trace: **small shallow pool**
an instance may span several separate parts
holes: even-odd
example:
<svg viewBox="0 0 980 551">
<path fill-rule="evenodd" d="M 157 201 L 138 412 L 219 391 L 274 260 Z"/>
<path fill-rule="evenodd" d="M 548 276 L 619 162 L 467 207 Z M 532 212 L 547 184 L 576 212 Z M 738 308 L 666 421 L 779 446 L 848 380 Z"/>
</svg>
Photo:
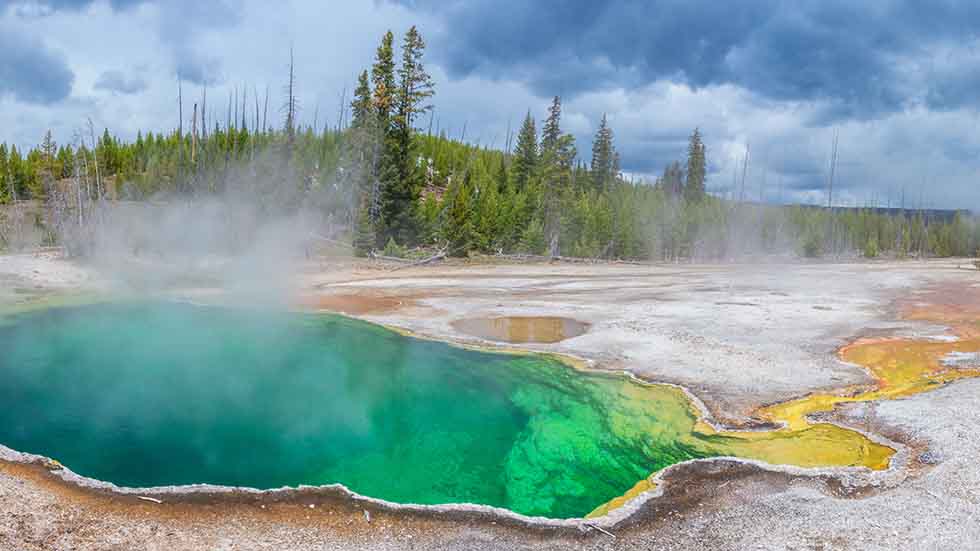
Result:
<svg viewBox="0 0 980 551">
<path fill-rule="evenodd" d="M 507 316 L 505 317 L 477 318 L 460 319 L 452 323 L 453 327 L 460 332 L 492 341 L 520 344 L 529 343 L 554 343 L 584 334 L 589 328 L 588 324 L 567 317 L 539 316 Z"/>
</svg>

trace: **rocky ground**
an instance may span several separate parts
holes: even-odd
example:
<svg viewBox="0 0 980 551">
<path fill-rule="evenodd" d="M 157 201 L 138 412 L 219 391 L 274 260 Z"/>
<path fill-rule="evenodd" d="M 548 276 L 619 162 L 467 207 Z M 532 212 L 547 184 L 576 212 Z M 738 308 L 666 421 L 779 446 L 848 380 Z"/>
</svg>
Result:
<svg viewBox="0 0 980 551">
<path fill-rule="evenodd" d="M 647 503 L 633 516 L 609 528 L 610 536 L 597 530 L 531 526 L 484 514 L 391 511 L 368 503 L 316 492 L 269 496 L 190 496 L 157 503 L 73 486 L 52 475 L 44 465 L 0 461 L 0 549 L 826 549 L 970 549 L 980 540 L 980 470 L 975 465 L 980 443 L 971 429 L 980 424 L 980 380 L 967 380 L 906 399 L 852 406 L 836 413 L 837 421 L 901 442 L 916 454 L 894 488 L 865 490 L 845 495 L 832 476 L 794 476 L 729 461 L 685 465 L 669 470 L 663 496 Z M 765 264 L 713 266 L 559 265 L 447 265 L 392 270 L 376 266 L 326 260 L 308 265 L 296 283 L 307 305 L 339 310 L 437 338 L 488 344 L 457 332 L 451 323 L 459 318 L 507 315 L 564 315 L 592 324 L 587 334 L 552 345 L 531 345 L 527 348 L 567 353 L 593 361 L 598 368 L 627 369 L 647 379 L 683 384 L 701 398 L 716 417 L 729 422 L 745 421 L 757 405 L 867 380 L 863 370 L 837 361 L 833 351 L 855 336 L 879 334 L 942 336 L 942 326 L 898 320 L 893 301 L 939 283 L 958 293 L 980 294 L 980 275 L 964 262 L 889 262 L 838 264 Z M 38 295 L 98 287 L 99 275 L 50 255 L 0 256 L 0 305 L 29 300 Z"/>
</svg>

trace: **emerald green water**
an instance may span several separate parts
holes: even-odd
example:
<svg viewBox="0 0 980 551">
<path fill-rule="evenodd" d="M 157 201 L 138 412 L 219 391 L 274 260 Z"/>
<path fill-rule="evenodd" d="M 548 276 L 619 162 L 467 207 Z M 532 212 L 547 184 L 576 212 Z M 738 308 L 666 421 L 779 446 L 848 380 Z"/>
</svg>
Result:
<svg viewBox="0 0 980 551">
<path fill-rule="evenodd" d="M 0 443 L 14 449 L 53 457 L 81 475 L 133 488 L 204 483 L 262 488 L 340 483 L 363 495 L 404 503 L 476 503 L 502 507 L 524 514 L 559 518 L 580 517 L 623 493 L 652 472 L 676 462 L 712 454 L 691 435 L 695 419 L 682 393 L 666 387 L 643 387 L 623 377 L 582 373 L 546 357 L 485 353 L 400 335 L 381 327 L 340 317 L 162 303 L 117 303 L 45 310 L 15 315 L 0 326 Z"/>
</svg>

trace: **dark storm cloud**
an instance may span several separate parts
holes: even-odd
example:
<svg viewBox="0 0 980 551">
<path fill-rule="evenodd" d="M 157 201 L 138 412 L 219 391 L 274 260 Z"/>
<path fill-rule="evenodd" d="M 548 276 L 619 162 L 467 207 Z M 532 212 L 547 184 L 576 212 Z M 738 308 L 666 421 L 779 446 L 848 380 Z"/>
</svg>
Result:
<svg viewBox="0 0 980 551">
<path fill-rule="evenodd" d="M 662 134 L 663 135 L 637 137 L 628 141 L 621 141 L 617 147 L 618 151 L 623 158 L 623 168 L 631 173 L 648 174 L 653 174 L 661 172 L 663 168 L 672 162 L 680 159 L 679 155 L 687 145 L 688 135 L 674 134 Z M 587 151 L 580 151 L 580 155 L 587 160 L 591 152 Z M 586 144 L 591 142 L 580 142 Z M 585 144 L 578 147 L 585 147 Z"/>
<path fill-rule="evenodd" d="M 10 25 L 0 25 L 0 96 L 10 94 L 19 101 L 41 104 L 53 104 L 66 98 L 71 92 L 72 85 L 75 77 L 63 55 L 48 48 L 35 37 L 25 33 Z"/>
<path fill-rule="evenodd" d="M 102 90 L 124 94 L 133 94 L 141 92 L 147 88 L 147 83 L 142 77 L 136 76 L 128 77 L 120 71 L 110 70 L 102 73 L 94 84 L 95 90 Z"/>
<path fill-rule="evenodd" d="M 696 87 L 734 83 L 768 99 L 828 102 L 822 118 L 868 118 L 927 100 L 931 108 L 977 102 L 972 79 L 963 79 L 959 70 L 946 75 L 932 75 L 930 46 L 976 41 L 980 17 L 980 4 L 967 1 L 924 2 L 876 0 L 863 2 L 812 0 L 788 3 L 769 0 L 722 2 L 711 0 L 573 0 L 530 2 L 522 0 L 481 0 L 452 3 L 419 0 L 402 3 L 444 16 L 446 33 L 439 38 L 438 54 L 453 76 L 475 74 L 497 78 L 522 78 L 540 95 L 569 94 L 615 87 L 633 87 L 664 78 Z M 973 74 L 980 68 L 980 60 L 975 60 Z"/>
</svg>

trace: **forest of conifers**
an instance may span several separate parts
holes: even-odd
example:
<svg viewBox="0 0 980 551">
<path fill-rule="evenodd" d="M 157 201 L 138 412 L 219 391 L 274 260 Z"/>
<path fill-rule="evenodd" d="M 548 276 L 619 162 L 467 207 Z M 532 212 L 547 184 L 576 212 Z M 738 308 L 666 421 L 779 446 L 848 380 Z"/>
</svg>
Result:
<svg viewBox="0 0 980 551">
<path fill-rule="evenodd" d="M 69 144 L 56 144 L 48 132 L 40 145 L 25 152 L 0 143 L 0 204 L 28 201 L 45 204 L 74 185 L 77 205 L 93 200 L 177 200 L 225 193 L 243 180 L 276 182 L 270 189 L 290 191 L 272 194 L 267 200 L 315 206 L 337 231 L 333 237 L 346 240 L 362 255 L 378 249 L 397 256 L 411 247 L 434 247 L 455 256 L 507 253 L 610 259 L 728 259 L 745 254 L 792 253 L 807 256 L 972 256 L 980 245 L 980 223 L 965 213 L 939 218 L 913 209 L 887 212 L 871 209 L 768 205 L 720 198 L 705 191 L 709 154 L 699 130 L 692 131 L 686 154 L 652 183 L 622 176 L 612 128 L 604 116 L 587 153 L 561 127 L 561 98 L 555 97 L 541 125 L 528 111 L 513 142 L 508 135 L 504 149 L 470 144 L 433 129 L 431 112 L 435 87 L 423 64 L 424 42 L 414 27 L 403 38 L 397 63 L 392 33 L 384 35 L 372 66 L 361 74 L 347 115 L 326 125 L 297 125 L 291 65 L 283 120 L 268 125 L 268 97 L 260 104 L 258 94 L 228 100 L 226 117 L 208 115 L 206 95 L 192 110 L 181 105 L 181 119 L 190 111 L 193 120 L 167 133 L 143 132 L 130 142 L 109 133 L 82 132 Z"/>
</svg>

